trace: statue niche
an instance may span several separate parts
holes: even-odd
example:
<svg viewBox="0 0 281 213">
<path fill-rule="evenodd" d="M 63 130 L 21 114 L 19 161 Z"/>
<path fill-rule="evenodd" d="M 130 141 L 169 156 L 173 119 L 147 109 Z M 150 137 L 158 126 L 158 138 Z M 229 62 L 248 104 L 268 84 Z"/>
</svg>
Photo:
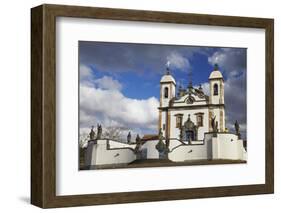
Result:
<svg viewBox="0 0 281 213">
<path fill-rule="evenodd" d="M 181 129 L 181 137 L 182 137 L 181 139 L 185 141 L 189 141 L 189 142 L 197 140 L 198 132 L 198 127 L 192 122 L 190 118 L 190 114 L 189 113 L 187 121 L 184 124 Z"/>
</svg>

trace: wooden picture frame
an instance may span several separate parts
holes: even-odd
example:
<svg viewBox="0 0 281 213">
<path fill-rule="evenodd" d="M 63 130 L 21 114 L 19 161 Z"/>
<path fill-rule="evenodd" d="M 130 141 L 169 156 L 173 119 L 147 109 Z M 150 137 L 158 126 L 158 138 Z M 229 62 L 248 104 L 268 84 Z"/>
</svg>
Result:
<svg viewBox="0 0 281 213">
<path fill-rule="evenodd" d="M 274 193 L 274 188 L 274 76 L 274 23 L 273 19 L 256 18 L 193 14 L 149 11 L 119 9 L 99 8 L 74 6 L 54 5 L 42 5 L 31 9 L 31 126 L 31 204 L 44 208 L 75 206 L 108 204 L 187 199 L 196 198 L 261 194 Z M 90 18 L 101 19 L 136 21 L 185 24 L 217 26 L 242 27 L 265 29 L 266 41 L 265 59 L 266 63 L 266 115 L 265 124 L 266 128 L 265 169 L 265 184 L 249 185 L 241 185 L 200 188 L 147 191 L 140 191 L 116 193 L 112 193 L 60 196 L 56 196 L 56 66 L 56 17 Z"/>
</svg>

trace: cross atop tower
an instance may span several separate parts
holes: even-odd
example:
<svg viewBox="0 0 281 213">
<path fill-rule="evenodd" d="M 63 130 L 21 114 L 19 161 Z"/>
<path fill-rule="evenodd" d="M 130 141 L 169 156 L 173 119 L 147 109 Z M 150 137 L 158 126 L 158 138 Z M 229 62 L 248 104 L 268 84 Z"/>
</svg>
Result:
<svg viewBox="0 0 281 213">
<path fill-rule="evenodd" d="M 214 71 L 218 71 L 219 69 L 217 62 L 215 65 L 214 63 Z"/>
<path fill-rule="evenodd" d="M 191 89 L 192 87 L 192 71 L 190 71 L 192 70 L 188 71 L 188 80 L 189 78 L 188 88 Z"/>
<path fill-rule="evenodd" d="M 167 61 L 166 66 L 166 75 L 170 75 L 170 61 Z"/>
</svg>

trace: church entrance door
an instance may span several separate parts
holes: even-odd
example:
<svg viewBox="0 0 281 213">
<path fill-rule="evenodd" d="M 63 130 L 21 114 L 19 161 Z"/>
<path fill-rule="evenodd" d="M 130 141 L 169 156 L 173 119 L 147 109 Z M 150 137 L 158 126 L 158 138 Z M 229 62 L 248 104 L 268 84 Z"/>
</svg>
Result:
<svg viewBox="0 0 281 213">
<path fill-rule="evenodd" d="M 187 131 L 186 132 L 186 141 L 194 141 L 195 136 L 194 131 L 190 130 L 189 130 Z"/>
</svg>

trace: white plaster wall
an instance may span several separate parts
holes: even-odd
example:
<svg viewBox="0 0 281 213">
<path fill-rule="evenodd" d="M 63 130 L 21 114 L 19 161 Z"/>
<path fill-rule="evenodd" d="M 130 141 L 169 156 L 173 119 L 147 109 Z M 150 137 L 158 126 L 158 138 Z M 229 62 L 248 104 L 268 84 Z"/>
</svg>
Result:
<svg viewBox="0 0 281 213">
<path fill-rule="evenodd" d="M 183 143 L 177 139 L 170 139 L 169 149 L 171 150 L 178 146 L 182 145 Z"/>
<path fill-rule="evenodd" d="M 95 165 L 96 163 L 96 158 L 97 148 L 96 144 L 95 144 L 92 142 L 90 142 L 87 147 L 85 155 L 85 164 L 86 166 Z"/>
<path fill-rule="evenodd" d="M 111 140 L 109 140 L 110 148 L 130 148 L 134 149 L 136 146 L 136 144 L 130 144 L 122 143 L 117 141 Z M 100 141 L 99 143 L 104 143 L 104 141 Z"/>
<path fill-rule="evenodd" d="M 156 140 L 150 140 L 143 144 L 141 149 L 147 149 L 147 159 L 158 159 L 159 157 L 159 153 L 157 149 L 156 148 L 156 144 L 160 141 Z"/>
<path fill-rule="evenodd" d="M 231 133 L 227 134 L 223 133 L 225 134 L 217 134 L 217 138 L 212 138 L 213 154 L 213 159 L 222 159 L 241 160 L 246 160 L 247 158 L 247 154 L 243 146 L 243 141 L 238 139 L 237 135 Z"/>
<path fill-rule="evenodd" d="M 223 122 L 222 126 L 223 124 L 223 129 L 225 132 L 226 127 L 225 122 L 225 118 L 226 118 L 225 115 L 225 109 L 221 109 L 223 112 L 223 117 L 224 119 L 222 120 Z"/>
<path fill-rule="evenodd" d="M 174 84 L 173 83 L 171 87 L 171 91 L 172 97 L 171 98 L 175 97 L 176 95 L 176 88 Z"/>
<path fill-rule="evenodd" d="M 170 149 L 171 153 L 168 155 L 170 160 L 178 162 L 188 160 L 211 159 L 218 159 L 241 160 L 247 160 L 247 153 L 243 146 L 243 141 L 238 139 L 236 135 L 231 133 L 227 134 L 226 133 L 220 134 L 218 132 L 217 137 L 213 137 L 213 134 L 206 134 L 206 136 L 203 145 L 201 141 L 196 141 L 191 145 L 183 145 L 180 141 L 176 140 L 170 140 Z"/>
<path fill-rule="evenodd" d="M 200 141 L 202 140 L 198 141 L 191 141 L 191 144 L 194 145 L 200 145 L 204 144 L 204 141 Z"/>
<path fill-rule="evenodd" d="M 224 98 L 225 100 L 224 93 L 225 95 L 224 88 L 224 83 L 222 80 L 221 85 L 222 88 L 221 93 L 221 103 L 224 104 Z"/>
<path fill-rule="evenodd" d="M 136 156 L 132 149 L 127 148 L 124 148 L 124 146 L 122 146 L 122 143 L 119 143 L 121 149 L 118 149 L 115 141 L 109 141 L 109 144 L 113 144 L 115 145 L 114 149 L 112 146 L 108 151 L 107 147 L 107 143 L 106 140 L 98 140 L 97 144 L 90 145 L 89 150 L 87 150 L 87 155 L 86 159 L 88 159 L 87 161 L 87 165 L 97 165 L 116 164 L 120 164 L 129 163 L 135 160 Z"/>
<path fill-rule="evenodd" d="M 173 161 L 178 162 L 180 162 L 188 160 L 195 160 L 208 159 L 208 153 L 207 148 L 208 150 L 207 144 L 202 144 L 204 145 L 181 145 L 172 150 L 168 155 L 168 158 Z"/>
<path fill-rule="evenodd" d="M 247 154 L 243 146 L 243 141 L 238 139 L 237 135 L 229 133 L 224 133 L 222 134 L 218 133 L 217 137 L 213 137 L 213 134 L 206 134 L 205 141 L 195 141 L 191 144 L 183 144 L 180 140 L 174 139 L 170 140 L 170 145 L 169 147 L 171 152 L 168 154 L 168 158 L 173 161 L 177 162 L 189 160 L 211 159 L 220 159 L 243 160 L 247 160 Z M 133 150 L 132 150 L 135 146 L 135 144 L 131 145 L 126 144 L 115 141 L 109 140 L 109 149 L 107 149 L 107 140 L 98 140 L 97 144 L 91 143 L 88 145 L 86 153 L 86 165 L 95 165 L 118 164 L 129 163 L 136 160 L 136 156 Z M 158 140 L 154 140 L 146 142 L 142 145 L 141 149 L 147 149 L 147 159 L 159 159 L 159 153 L 156 147 Z"/>
<path fill-rule="evenodd" d="M 163 111 L 161 113 L 161 126 L 164 138 L 165 136 L 166 138 L 166 133 L 164 129 L 163 128 L 163 124 L 166 124 L 166 113 L 167 112 Z M 167 124 L 166 127 L 164 128 L 167 128 Z"/>
</svg>

